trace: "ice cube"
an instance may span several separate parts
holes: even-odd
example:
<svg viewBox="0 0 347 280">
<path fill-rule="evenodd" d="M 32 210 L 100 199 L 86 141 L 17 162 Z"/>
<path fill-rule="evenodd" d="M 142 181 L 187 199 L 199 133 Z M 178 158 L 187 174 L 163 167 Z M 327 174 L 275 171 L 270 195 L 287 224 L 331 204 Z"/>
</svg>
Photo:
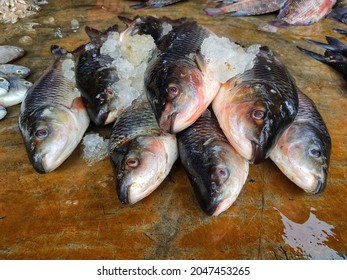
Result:
<svg viewBox="0 0 347 280">
<path fill-rule="evenodd" d="M 201 54 L 203 55 L 207 65 L 207 69 L 219 82 L 223 83 L 235 76 L 242 73 L 247 70 L 253 67 L 253 61 L 256 55 L 254 47 L 248 52 L 244 50 L 241 46 L 231 41 L 227 38 L 223 37 L 219 37 L 213 34 L 204 40 L 201 47 Z"/>
<path fill-rule="evenodd" d="M 83 149 L 83 158 L 86 162 L 88 166 L 91 166 L 107 157 L 108 153 L 108 144 L 109 140 L 104 138 L 97 133 L 90 133 L 85 135 L 82 141 Z"/>
</svg>

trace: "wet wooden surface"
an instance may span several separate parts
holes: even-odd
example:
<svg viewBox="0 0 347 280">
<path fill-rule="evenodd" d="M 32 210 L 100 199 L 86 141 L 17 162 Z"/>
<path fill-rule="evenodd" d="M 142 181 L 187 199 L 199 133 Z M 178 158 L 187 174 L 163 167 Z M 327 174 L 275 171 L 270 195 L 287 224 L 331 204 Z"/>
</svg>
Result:
<svg viewBox="0 0 347 280">
<path fill-rule="evenodd" d="M 326 19 L 309 27 L 291 27 L 272 33 L 257 30 L 258 27 L 275 18 L 274 14 L 255 17 L 236 18 L 225 16 L 212 18 L 205 15 L 201 9 L 206 6 L 205 0 L 188 1 L 161 9 L 130 10 L 128 1 L 82 1 L 51 1 L 42 7 L 42 11 L 13 25 L 0 24 L 0 45 L 11 44 L 25 47 L 27 55 L 15 63 L 32 68 L 33 73 L 28 79 L 34 82 L 51 62 L 50 45 L 56 44 L 71 50 L 88 40 L 83 30 L 86 24 L 101 30 L 115 23 L 120 23 L 116 16 L 152 15 L 176 18 L 186 16 L 197 20 L 221 36 L 227 37 L 245 46 L 256 43 L 267 45 L 276 52 L 295 78 L 298 86 L 314 100 L 328 127 L 332 140 L 332 153 L 327 188 L 323 194 L 315 196 L 307 195 L 284 176 L 270 160 L 256 166 L 251 165 L 248 179 L 239 197 L 232 207 L 218 217 L 208 217 L 200 209 L 188 180 L 180 163 L 176 163 L 170 175 L 158 189 L 147 198 L 133 206 L 124 206 L 116 198 L 114 179 L 110 161 L 106 159 L 88 167 L 82 156 L 82 146 L 78 147 L 65 163 L 52 173 L 43 175 L 35 172 L 28 159 L 18 127 L 19 105 L 8 108 L 8 115 L 0 123 L 0 259 L 263 259 L 346 258 L 347 254 L 347 191 L 346 114 L 347 102 L 346 83 L 337 72 L 299 52 L 296 45 L 322 52 L 303 42 L 303 37 L 324 42 L 326 34 L 347 41 L 343 36 L 332 31 L 333 27 L 346 28 L 346 25 Z M 74 34 L 70 29 L 70 21 L 74 18 L 80 22 L 80 30 Z M 33 45 L 22 45 L 20 40 L 25 34 L 34 39 Z M 54 38 L 54 30 L 60 26 L 64 39 Z M 301 248 L 292 244 L 294 238 L 299 242 L 306 243 Z M 38 23 L 30 31 L 27 27 L 30 22 Z M 54 17 L 55 22 L 49 24 L 49 17 Z M 89 131 L 101 131 L 90 126 Z M 108 127 L 100 132 L 108 134 Z M 288 232 L 288 223 L 294 229 Z"/>
</svg>

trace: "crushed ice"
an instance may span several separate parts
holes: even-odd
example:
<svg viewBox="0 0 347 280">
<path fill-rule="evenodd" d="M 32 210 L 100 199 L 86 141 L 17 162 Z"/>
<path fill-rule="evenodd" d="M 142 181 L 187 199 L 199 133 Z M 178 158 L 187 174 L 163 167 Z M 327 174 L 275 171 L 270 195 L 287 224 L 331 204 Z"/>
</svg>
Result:
<svg viewBox="0 0 347 280">
<path fill-rule="evenodd" d="M 63 61 L 62 66 L 62 72 L 65 78 L 70 79 L 68 80 L 74 81 L 75 79 L 75 73 L 74 69 L 75 65 L 74 61 L 71 59 L 67 59 Z"/>
<path fill-rule="evenodd" d="M 143 95 L 144 85 L 144 77 L 147 64 L 149 58 L 156 46 L 153 38 L 149 35 L 139 35 L 129 36 L 126 32 L 120 33 L 116 32 L 112 32 L 102 46 L 99 52 L 104 55 L 108 55 L 113 58 L 112 64 L 117 70 L 119 80 L 111 86 L 117 93 L 117 97 L 111 107 L 118 108 L 118 111 L 131 105 L 132 101 Z"/>
<path fill-rule="evenodd" d="M 85 135 L 82 141 L 83 149 L 83 158 L 86 162 L 88 166 L 91 166 L 107 157 L 108 155 L 108 146 L 109 140 L 104 138 L 97 133 L 90 133 Z"/>
<path fill-rule="evenodd" d="M 201 47 L 201 53 L 204 57 L 207 65 L 207 69 L 219 82 L 223 83 L 238 74 L 242 73 L 247 70 L 252 68 L 254 64 L 254 59 L 259 50 L 260 45 L 253 45 L 245 50 L 239 45 L 232 42 L 227 38 L 223 37 L 219 37 L 213 34 L 204 40 Z"/>
</svg>

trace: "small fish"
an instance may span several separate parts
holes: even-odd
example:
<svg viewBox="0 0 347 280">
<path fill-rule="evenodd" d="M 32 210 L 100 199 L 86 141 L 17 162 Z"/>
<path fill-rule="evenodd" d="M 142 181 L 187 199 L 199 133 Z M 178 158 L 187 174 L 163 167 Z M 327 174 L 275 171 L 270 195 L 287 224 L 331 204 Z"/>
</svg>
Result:
<svg viewBox="0 0 347 280">
<path fill-rule="evenodd" d="M 10 83 L 7 78 L 7 76 L 0 73 L 0 98 L 8 93 L 8 92 L 10 88 Z"/>
<path fill-rule="evenodd" d="M 4 64 L 10 62 L 23 56 L 24 56 L 25 52 L 25 50 L 19 47 L 13 46 L 3 45 L 5 46 L 0 46 L 0 64 Z"/>
<path fill-rule="evenodd" d="M 119 26 L 115 25 L 102 32 L 90 27 L 86 27 L 86 32 L 91 39 L 91 42 L 75 50 L 78 55 L 76 71 L 76 78 L 77 86 L 81 91 L 83 99 L 86 105 L 87 111 L 92 121 L 98 126 L 105 125 L 114 121 L 116 117 L 117 108 L 113 104 L 114 100 L 117 99 L 117 93 L 112 85 L 119 80 L 116 68 L 111 65 L 113 60 L 109 55 L 104 55 L 100 53 L 100 49 L 103 43 L 111 32 L 117 32 Z"/>
<path fill-rule="evenodd" d="M 279 13 L 275 21 L 270 22 L 270 24 L 279 27 L 283 27 L 291 25 L 309 25 L 314 23 L 325 17 L 331 10 L 331 9 L 335 4 L 337 0 L 287 0 L 281 8 Z"/>
<path fill-rule="evenodd" d="M 343 55 L 346 56 L 347 54 L 347 46 L 337 39 L 332 37 L 327 36 L 326 39 L 328 44 L 307 39 L 304 39 L 309 43 L 326 49 L 324 55 L 319 54 L 305 49 L 297 46 L 298 49 L 307 55 L 321 62 L 330 66 L 336 70 L 343 74 L 344 79 L 347 80 L 347 60 L 344 59 Z"/>
<path fill-rule="evenodd" d="M 183 0 L 142 0 L 143 3 L 133 5 L 129 6 L 134 9 L 147 8 L 159 8 L 176 3 L 181 1 Z"/>
<path fill-rule="evenodd" d="M 1 105 L 0 106 L 0 120 L 4 118 L 7 114 L 7 112 L 6 108 Z"/>
<path fill-rule="evenodd" d="M 7 92 L 5 94 L 1 95 L 0 96 L 0 104 L 5 107 L 9 107 L 18 104 L 22 102 L 26 93 L 28 90 L 32 85 L 32 83 L 24 79 L 20 78 L 17 76 L 6 76 L 6 78 L 9 84 L 9 88 Z M 5 77 L 0 75 L 0 81 Z"/>
<path fill-rule="evenodd" d="M 222 85 L 218 94 L 212 103 L 213 110 L 225 135 L 234 148 L 244 157 L 252 163 L 258 163 L 266 159 L 281 134 L 293 121 L 296 115 L 298 106 L 298 100 L 295 83 L 293 79 L 283 64 L 277 58 L 269 48 L 265 47 L 261 47 L 255 59 L 253 68 L 242 73 L 231 79 Z"/>
<path fill-rule="evenodd" d="M 25 78 L 30 75 L 31 71 L 30 69 L 24 66 L 17 65 L 13 64 L 4 64 L 0 65 L 0 73 L 2 73 L 6 75 L 17 76 L 21 78 Z"/>
<path fill-rule="evenodd" d="M 212 101 L 217 93 L 220 85 L 208 71 L 203 57 L 199 51 L 204 40 L 212 34 L 209 30 L 198 24 L 194 21 L 188 21 L 172 29 L 162 40 L 158 46 L 159 52 L 155 54 L 149 62 L 145 78 L 146 94 L 151 104 L 160 127 L 166 131 L 172 133 L 176 133 L 186 128 L 196 121 Z"/>
<path fill-rule="evenodd" d="M 151 35 L 153 38 L 156 44 L 159 44 L 161 38 L 173 29 L 172 28 L 181 24 L 188 20 L 185 18 L 181 18 L 174 20 L 168 19 L 170 18 L 164 17 L 159 18 L 152 16 L 137 16 L 132 19 L 127 18 L 122 16 L 117 17 L 128 27 L 121 33 L 126 33 L 132 36 L 137 35 L 135 34 L 142 35 Z"/>
<path fill-rule="evenodd" d="M 167 176 L 178 156 L 177 145 L 177 141 L 175 135 L 169 134 L 162 131 L 158 126 L 151 107 L 147 100 L 135 100 L 132 105 L 126 108 L 115 122 L 111 133 L 109 151 L 111 160 L 115 173 L 118 197 L 121 202 L 125 204 L 134 204 L 147 196 L 155 190 Z"/>
<path fill-rule="evenodd" d="M 196 122 L 186 129 L 178 133 L 177 136 L 180 158 L 192 185 L 197 198 L 201 206 L 205 213 L 216 216 L 228 209 L 234 202 L 237 198 L 245 182 L 248 175 L 249 165 L 248 161 L 238 154 L 225 137 L 212 111 L 207 109 Z"/>
<path fill-rule="evenodd" d="M 205 8 L 204 11 L 209 15 L 214 16 L 223 14 L 230 13 L 230 16 L 240 16 L 259 15 L 268 13 L 276 11 L 280 9 L 281 7 L 287 0 L 241 0 L 239 1 L 227 1 L 232 4 L 219 6 L 215 8 Z M 216 1 L 208 1 L 211 2 L 218 2 Z"/>
<path fill-rule="evenodd" d="M 28 91 L 22 103 L 19 116 L 19 126 L 26 148 L 28 156 L 35 170 L 40 173 L 47 173 L 52 171 L 61 165 L 75 149 L 81 140 L 89 124 L 89 118 L 82 100 L 80 91 L 77 88 L 75 78 L 75 58 L 72 54 L 57 46 L 52 46 L 51 50 L 55 60 L 53 64 L 45 70 L 41 76 Z"/>
<path fill-rule="evenodd" d="M 326 126 L 313 101 L 307 96 L 298 89 L 299 107 L 297 115 L 294 121 L 286 131 L 280 137 L 275 147 L 270 154 L 270 157 L 284 174 L 292 181 L 306 192 L 314 194 L 320 193 L 325 189 L 327 178 L 331 148 L 331 140 Z"/>
</svg>

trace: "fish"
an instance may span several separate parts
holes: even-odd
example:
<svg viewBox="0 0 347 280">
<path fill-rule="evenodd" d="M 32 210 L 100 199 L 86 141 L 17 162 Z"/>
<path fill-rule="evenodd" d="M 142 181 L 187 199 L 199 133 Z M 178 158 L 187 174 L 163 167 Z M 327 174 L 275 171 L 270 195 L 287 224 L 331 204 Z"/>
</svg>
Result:
<svg viewBox="0 0 347 280">
<path fill-rule="evenodd" d="M 76 69 L 76 81 L 77 85 L 80 90 L 87 109 L 88 114 L 91 120 L 95 125 L 100 126 L 108 124 L 113 122 L 117 116 L 117 108 L 114 103 L 117 98 L 117 92 L 113 85 L 119 79 L 116 67 L 112 65 L 113 58 L 108 55 L 101 54 L 100 49 L 103 43 L 111 32 L 118 32 L 118 25 L 114 25 L 102 32 L 87 26 L 85 29 L 92 41 L 76 49 L 74 52 L 78 54 Z"/>
<path fill-rule="evenodd" d="M 347 23 L 347 1 L 345 0 L 338 0 L 332 11 L 328 14 L 327 18 L 344 23 Z"/>
<path fill-rule="evenodd" d="M 191 126 L 176 134 L 177 138 L 179 154 L 182 164 L 187 174 L 196 196 L 202 209 L 207 215 L 216 216 L 227 210 L 235 201 L 240 193 L 248 175 L 249 167 L 248 161 L 244 158 L 232 147 L 219 126 L 218 122 L 211 109 L 208 108 Z"/>
<path fill-rule="evenodd" d="M 327 18 L 344 23 L 346 24 L 347 22 L 347 6 L 346 8 L 334 9 L 328 14 Z"/>
<path fill-rule="evenodd" d="M 256 164 L 265 160 L 268 156 L 279 137 L 283 132 L 294 120 L 297 113 L 298 105 L 298 100 L 296 87 L 294 79 L 290 74 L 284 65 L 268 47 L 262 46 L 256 56 L 253 68 L 235 76 L 222 85 L 217 95 L 212 103 L 212 108 L 225 135 L 234 148 L 244 157 L 252 163 Z"/>
<path fill-rule="evenodd" d="M 19 58 L 23 57 L 25 54 L 25 50 L 19 47 L 15 46 L 3 45 L 4 46 L 0 46 L 0 64 L 4 64 L 12 61 Z"/>
<path fill-rule="evenodd" d="M 179 2 L 183 1 L 181 0 L 142 0 L 143 3 L 133 5 L 129 6 L 134 9 L 147 8 L 160 8 L 169 5 Z"/>
<path fill-rule="evenodd" d="M 324 43 L 308 39 L 304 39 L 309 43 L 323 48 L 326 50 L 323 55 L 310 51 L 299 46 L 296 47 L 305 54 L 317 60 L 318 61 L 330 66 L 341 73 L 342 73 L 344 79 L 347 80 L 347 61 L 342 57 L 347 55 L 347 46 L 339 40 L 333 37 L 326 36 L 326 39 L 328 43 Z"/>
<path fill-rule="evenodd" d="M 141 200 L 151 194 L 163 181 L 169 173 L 174 163 L 178 157 L 178 152 L 176 136 L 165 132 L 159 128 L 151 107 L 147 100 L 143 97 L 133 101 L 132 105 L 126 108 L 115 122 L 111 132 L 109 144 L 109 153 L 116 179 L 117 193 L 119 200 L 124 204 L 133 204 Z"/>
<path fill-rule="evenodd" d="M 6 108 L 1 105 L 0 106 L 0 120 L 4 118 L 7 114 L 7 112 Z"/>
<path fill-rule="evenodd" d="M 30 69 L 24 66 L 17 65 L 13 64 L 1 64 L 0 67 L 0 74 L 17 76 L 21 78 L 25 78 L 30 75 L 31 71 Z"/>
<path fill-rule="evenodd" d="M 240 16 L 259 15 L 268 13 L 276 11 L 280 9 L 281 7 L 287 0 L 242 0 L 238 1 L 223 1 L 223 3 L 228 2 L 232 3 L 228 5 L 217 6 L 216 8 L 205 8 L 204 10 L 207 15 L 215 16 L 218 15 L 229 13 L 230 16 Z M 211 2 L 218 2 L 216 1 L 208 1 Z"/>
<path fill-rule="evenodd" d="M 10 88 L 10 82 L 8 80 L 6 75 L 0 73 L 0 98 L 8 93 L 8 92 Z"/>
<path fill-rule="evenodd" d="M 172 28 L 181 24 L 188 20 L 185 17 L 173 20 L 166 17 L 162 17 L 158 18 L 153 16 L 136 16 L 132 19 L 121 16 L 117 17 L 126 25 L 126 29 L 121 34 L 127 34 L 131 36 L 137 35 L 151 35 L 153 38 L 156 45 L 158 45 L 163 36 L 173 29 Z"/>
<path fill-rule="evenodd" d="M 271 21 L 270 24 L 279 27 L 283 27 L 291 25 L 303 26 L 312 24 L 317 22 L 323 18 L 329 13 L 336 2 L 336 0 L 287 0 L 281 8 L 277 17 L 275 21 Z"/>
<path fill-rule="evenodd" d="M 270 154 L 270 158 L 289 179 L 306 192 L 312 194 L 317 194 L 322 192 L 326 188 L 331 148 L 331 139 L 327 128 L 322 117 L 313 101 L 300 90 L 298 90 L 299 104 L 298 112 L 294 121 L 285 131 L 279 139 L 276 145 Z"/>
<path fill-rule="evenodd" d="M 146 95 L 154 111 L 155 115 L 160 127 L 167 132 L 174 133 L 181 131 L 189 126 L 198 119 L 215 97 L 220 87 L 220 82 L 214 79 L 212 74 L 208 71 L 206 62 L 199 51 L 204 40 L 210 36 L 213 32 L 193 21 L 188 21 L 172 29 L 162 40 L 158 47 L 158 51 L 154 54 L 148 64 L 145 77 L 145 89 Z"/>
<path fill-rule="evenodd" d="M 15 105 L 16 105 L 22 102 L 26 93 L 31 86 L 33 85 L 31 82 L 21 78 L 17 76 L 2 76 L 0 73 L 0 81 L 6 77 L 7 82 L 9 83 L 9 87 L 6 93 L 1 95 L 0 96 L 0 104 L 5 107 L 9 107 Z"/>
<path fill-rule="evenodd" d="M 19 116 L 19 126 L 30 162 L 38 173 L 47 173 L 52 171 L 59 167 L 69 156 L 77 146 L 81 140 L 90 122 L 86 109 L 75 81 L 75 63 L 76 59 L 73 53 L 54 45 L 50 47 L 55 61 L 45 70 L 39 78 L 28 91 L 21 105 Z"/>
</svg>

